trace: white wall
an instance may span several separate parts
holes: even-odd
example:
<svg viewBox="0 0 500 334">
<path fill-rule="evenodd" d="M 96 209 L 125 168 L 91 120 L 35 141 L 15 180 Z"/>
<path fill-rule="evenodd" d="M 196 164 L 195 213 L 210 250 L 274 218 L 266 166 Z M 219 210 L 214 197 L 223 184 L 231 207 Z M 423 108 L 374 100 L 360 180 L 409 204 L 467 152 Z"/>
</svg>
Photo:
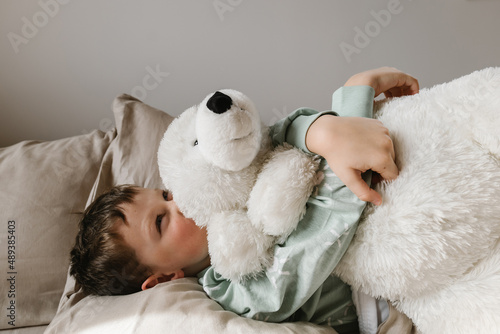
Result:
<svg viewBox="0 0 500 334">
<path fill-rule="evenodd" d="M 260 109 L 266 122 L 270 122 L 299 107 L 306 106 L 322 110 L 329 108 L 330 93 L 356 72 L 385 65 L 395 66 L 418 77 L 422 87 L 428 87 L 488 66 L 500 66 L 500 0 L 317 0 L 313 1 L 291 0 L 141 0 L 0 0 L 0 147 L 26 139 L 49 140 L 84 133 L 96 128 L 108 129 L 113 117 L 109 106 L 117 94 L 136 92 L 147 103 L 176 115 L 199 101 L 208 93 L 220 88 L 236 88 L 248 94 Z M 156 82 L 148 73 L 159 71 Z M 353 53 L 348 56 L 341 51 L 348 47 Z M 217 11 L 213 4 L 226 5 Z M 368 32 L 364 39 L 358 31 Z"/>
</svg>

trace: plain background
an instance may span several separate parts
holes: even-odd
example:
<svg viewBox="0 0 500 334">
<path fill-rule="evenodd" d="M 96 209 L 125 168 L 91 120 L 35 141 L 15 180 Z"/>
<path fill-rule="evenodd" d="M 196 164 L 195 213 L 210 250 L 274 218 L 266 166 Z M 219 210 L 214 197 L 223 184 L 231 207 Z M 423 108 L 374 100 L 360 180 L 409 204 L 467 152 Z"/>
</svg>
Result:
<svg viewBox="0 0 500 334">
<path fill-rule="evenodd" d="M 50 140 L 86 133 L 94 129 L 108 130 L 113 127 L 112 100 L 121 93 L 136 95 L 146 103 L 175 115 L 200 101 L 212 91 L 223 88 L 235 88 L 251 97 L 268 124 L 303 106 L 324 110 L 330 108 L 331 93 L 354 73 L 381 66 L 394 66 L 417 77 L 422 88 L 432 86 L 489 66 L 500 66 L 500 0 L 494 0 L 301 0 L 59 0 L 0 0 L 0 148 L 27 139 Z"/>
</svg>

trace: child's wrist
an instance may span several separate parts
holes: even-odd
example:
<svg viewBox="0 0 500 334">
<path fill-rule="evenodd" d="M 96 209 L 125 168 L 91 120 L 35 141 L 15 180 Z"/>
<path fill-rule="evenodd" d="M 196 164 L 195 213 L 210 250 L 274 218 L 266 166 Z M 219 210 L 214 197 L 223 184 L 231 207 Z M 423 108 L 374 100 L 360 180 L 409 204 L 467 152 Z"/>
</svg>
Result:
<svg viewBox="0 0 500 334">
<path fill-rule="evenodd" d="M 374 89 L 376 89 L 376 81 L 374 77 L 364 72 L 362 72 L 354 75 L 348 79 L 344 85 L 345 86 L 370 86 Z"/>
<path fill-rule="evenodd" d="M 332 131 L 335 125 L 334 124 L 339 117 L 331 114 L 324 114 L 317 118 L 310 126 L 306 134 L 305 144 L 308 150 L 313 153 L 322 156 L 327 153 L 328 147 L 327 147 L 331 142 L 334 131 Z"/>
</svg>

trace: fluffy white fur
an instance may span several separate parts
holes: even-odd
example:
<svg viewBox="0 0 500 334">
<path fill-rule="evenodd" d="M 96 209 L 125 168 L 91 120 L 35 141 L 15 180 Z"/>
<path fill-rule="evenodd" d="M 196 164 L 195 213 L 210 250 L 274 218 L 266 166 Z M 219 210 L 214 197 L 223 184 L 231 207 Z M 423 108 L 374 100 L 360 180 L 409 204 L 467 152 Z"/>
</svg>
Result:
<svg viewBox="0 0 500 334">
<path fill-rule="evenodd" d="M 370 295 L 383 297 L 394 302 L 398 309 L 407 314 L 422 333 L 500 333 L 500 80 L 500 68 L 488 68 L 421 92 L 417 95 L 386 101 L 377 105 L 377 116 L 389 129 L 394 142 L 400 174 L 395 181 L 378 185 L 385 202 L 379 207 L 368 206 L 352 243 L 335 272 L 352 286 Z"/>
<path fill-rule="evenodd" d="M 185 216 L 193 219 L 200 226 L 206 226 L 212 264 L 221 275 L 232 280 L 240 280 L 249 275 L 256 275 L 271 262 L 271 248 L 275 242 L 287 237 L 296 227 L 298 222 L 305 212 L 305 204 L 316 182 L 317 160 L 290 146 L 272 149 L 267 128 L 260 121 L 259 114 L 250 99 L 241 93 L 233 90 L 221 90 L 206 97 L 200 104 L 188 109 L 173 121 L 165 133 L 158 150 L 158 158 L 160 174 L 167 189 L 171 191 L 178 206 Z M 219 113 L 208 107 L 214 103 L 223 105 L 230 100 L 230 105 Z M 215 98 L 222 95 L 222 101 Z"/>
</svg>

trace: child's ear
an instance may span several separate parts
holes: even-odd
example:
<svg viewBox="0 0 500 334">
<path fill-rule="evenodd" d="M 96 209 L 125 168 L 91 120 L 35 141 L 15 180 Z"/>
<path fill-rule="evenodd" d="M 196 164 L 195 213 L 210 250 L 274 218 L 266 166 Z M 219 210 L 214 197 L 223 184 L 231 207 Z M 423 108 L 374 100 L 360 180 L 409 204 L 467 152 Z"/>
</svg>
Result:
<svg viewBox="0 0 500 334">
<path fill-rule="evenodd" d="M 160 283 L 166 282 L 178 279 L 184 277 L 184 271 L 180 270 L 176 272 L 171 274 L 153 274 L 146 279 L 141 286 L 142 290 L 146 290 L 155 286 Z"/>
</svg>

